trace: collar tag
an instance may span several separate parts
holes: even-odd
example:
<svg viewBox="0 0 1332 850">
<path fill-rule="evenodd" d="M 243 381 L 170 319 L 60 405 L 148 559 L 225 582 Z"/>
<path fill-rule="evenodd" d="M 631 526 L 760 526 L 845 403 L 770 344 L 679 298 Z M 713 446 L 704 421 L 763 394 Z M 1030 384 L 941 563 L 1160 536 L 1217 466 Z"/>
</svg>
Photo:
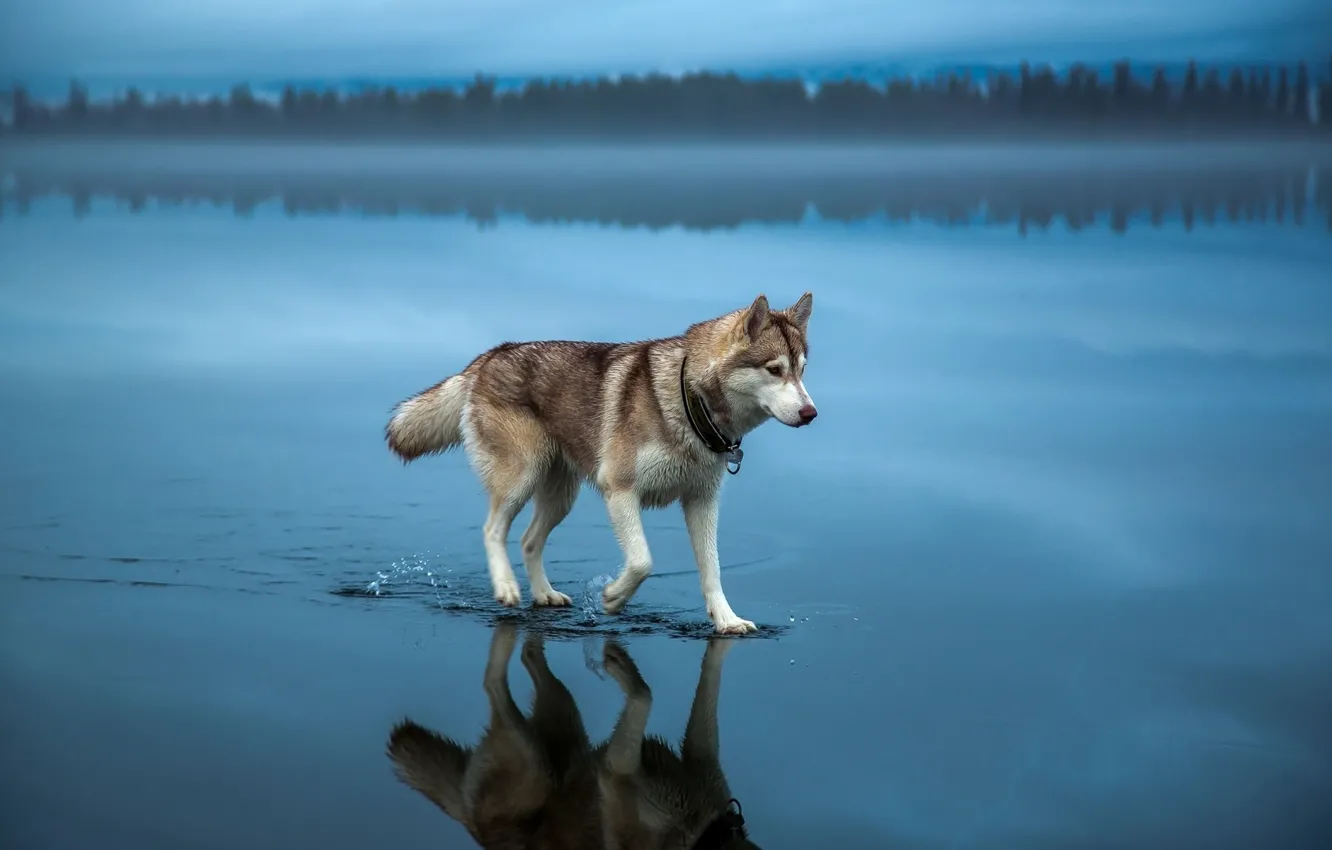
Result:
<svg viewBox="0 0 1332 850">
<path fill-rule="evenodd" d="M 733 475 L 739 473 L 743 457 L 743 451 L 738 444 L 735 447 L 728 450 L 726 455 L 727 472 Z"/>
</svg>

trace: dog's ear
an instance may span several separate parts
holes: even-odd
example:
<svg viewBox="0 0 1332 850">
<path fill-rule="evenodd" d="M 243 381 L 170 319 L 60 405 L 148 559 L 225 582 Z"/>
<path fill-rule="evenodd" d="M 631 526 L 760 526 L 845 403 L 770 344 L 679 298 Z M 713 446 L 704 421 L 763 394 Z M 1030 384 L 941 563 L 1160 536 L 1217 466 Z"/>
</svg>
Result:
<svg viewBox="0 0 1332 850">
<path fill-rule="evenodd" d="M 764 294 L 760 294 L 750 306 L 745 314 L 743 324 L 744 331 L 750 342 L 756 341 L 765 325 L 768 323 L 770 310 L 768 300 Z"/>
<path fill-rule="evenodd" d="M 812 292 L 806 291 L 794 304 L 785 311 L 789 319 L 803 331 L 806 330 L 812 311 L 812 305 L 813 299 Z"/>
</svg>

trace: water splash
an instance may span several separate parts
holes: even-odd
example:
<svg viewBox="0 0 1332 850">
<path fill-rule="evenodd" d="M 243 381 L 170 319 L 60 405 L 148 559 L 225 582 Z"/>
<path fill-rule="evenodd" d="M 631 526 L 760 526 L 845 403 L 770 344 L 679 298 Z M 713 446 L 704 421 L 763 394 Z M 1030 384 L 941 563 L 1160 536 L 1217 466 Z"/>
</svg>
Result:
<svg viewBox="0 0 1332 850">
<path fill-rule="evenodd" d="M 585 583 L 580 600 L 580 608 L 584 622 L 594 626 L 598 621 L 598 616 L 603 613 L 602 602 L 602 591 L 613 581 L 613 577 L 607 574 L 599 574 Z M 591 639 L 585 639 L 582 645 L 585 667 L 600 679 L 605 679 L 604 668 L 601 659 L 601 642 Z"/>
<path fill-rule="evenodd" d="M 580 601 L 580 608 L 585 622 L 592 624 L 598 623 L 598 616 L 603 613 L 602 602 L 602 592 L 613 580 L 613 576 L 606 574 L 601 574 L 589 580 L 584 586 Z"/>
<path fill-rule="evenodd" d="M 603 643 L 598 639 L 589 637 L 581 641 L 585 667 L 600 679 L 605 680 L 604 667 L 601 660 Z"/>
<path fill-rule="evenodd" d="M 387 570 L 376 571 L 376 577 L 365 586 L 363 594 L 377 597 L 401 592 L 410 589 L 419 589 L 428 587 L 439 607 L 444 607 L 445 603 L 442 594 L 449 589 L 450 583 L 447 574 L 452 572 L 451 568 L 444 568 L 442 572 L 430 563 L 432 555 L 428 552 L 421 555 L 414 555 L 392 562 Z"/>
</svg>

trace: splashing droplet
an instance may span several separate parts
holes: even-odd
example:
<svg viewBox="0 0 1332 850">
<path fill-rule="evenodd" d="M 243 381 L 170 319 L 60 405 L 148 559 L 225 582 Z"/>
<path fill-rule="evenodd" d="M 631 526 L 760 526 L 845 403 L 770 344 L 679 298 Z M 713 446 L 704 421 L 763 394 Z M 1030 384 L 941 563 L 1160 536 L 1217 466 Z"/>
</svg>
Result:
<svg viewBox="0 0 1332 850">
<path fill-rule="evenodd" d="M 602 590 L 613 581 L 613 576 L 603 574 L 590 579 L 584 587 L 580 602 L 580 606 L 585 622 L 593 623 L 597 621 L 597 616 L 603 612 L 602 603 Z"/>
<path fill-rule="evenodd" d="M 601 661 L 600 644 L 594 639 L 589 638 L 584 640 L 582 645 L 585 667 L 600 679 L 605 679 L 604 669 Z"/>
</svg>

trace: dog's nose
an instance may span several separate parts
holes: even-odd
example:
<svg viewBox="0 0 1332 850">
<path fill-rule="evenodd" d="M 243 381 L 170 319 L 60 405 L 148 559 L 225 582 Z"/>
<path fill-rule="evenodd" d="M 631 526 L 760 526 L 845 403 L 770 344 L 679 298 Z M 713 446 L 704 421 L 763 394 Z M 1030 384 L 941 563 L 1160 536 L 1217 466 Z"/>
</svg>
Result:
<svg viewBox="0 0 1332 850">
<path fill-rule="evenodd" d="M 806 404 L 797 412 L 802 424 L 808 424 L 814 420 L 818 414 L 817 410 L 813 404 Z"/>
</svg>

